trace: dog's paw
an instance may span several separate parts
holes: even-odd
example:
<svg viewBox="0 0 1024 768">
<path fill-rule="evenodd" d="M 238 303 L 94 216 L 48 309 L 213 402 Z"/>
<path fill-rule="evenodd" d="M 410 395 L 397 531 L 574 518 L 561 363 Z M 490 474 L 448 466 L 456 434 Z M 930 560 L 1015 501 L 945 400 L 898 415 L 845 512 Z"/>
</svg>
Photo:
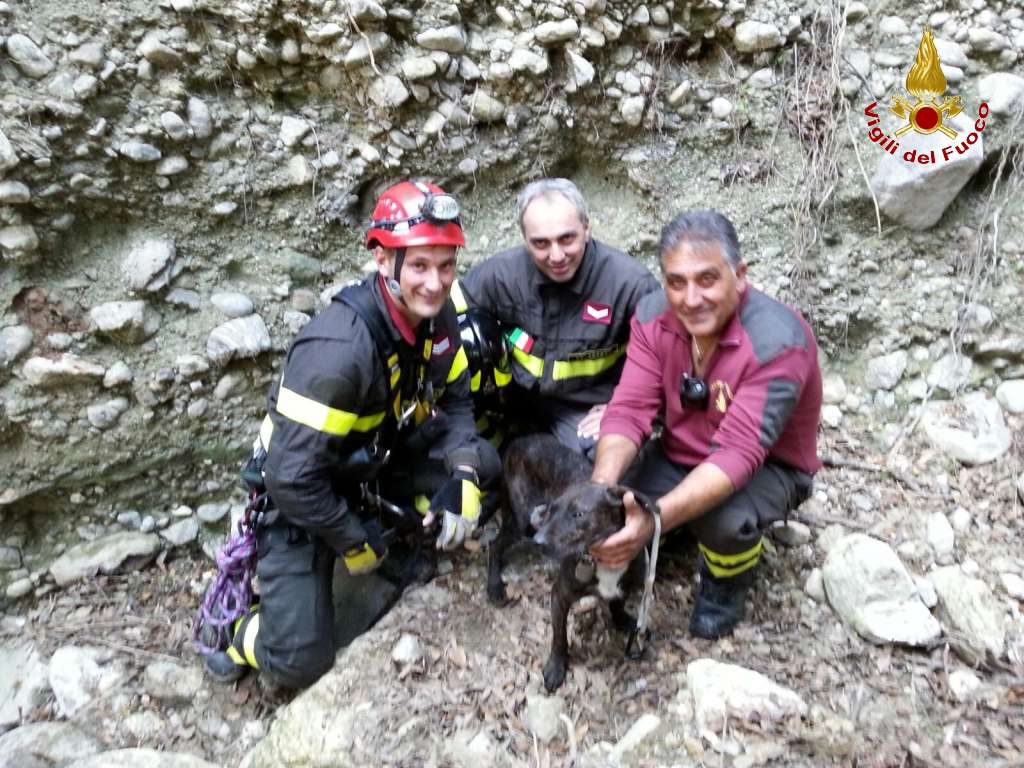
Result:
<svg viewBox="0 0 1024 768">
<path fill-rule="evenodd" d="M 567 663 L 566 659 L 554 656 L 550 656 L 544 667 L 543 674 L 545 687 L 548 692 L 552 692 L 559 688 L 563 683 L 566 675 L 567 667 Z"/>
<path fill-rule="evenodd" d="M 491 584 L 487 584 L 487 596 L 490 603 L 497 607 L 504 607 L 510 602 L 503 583 L 499 582 L 497 585 Z"/>
</svg>

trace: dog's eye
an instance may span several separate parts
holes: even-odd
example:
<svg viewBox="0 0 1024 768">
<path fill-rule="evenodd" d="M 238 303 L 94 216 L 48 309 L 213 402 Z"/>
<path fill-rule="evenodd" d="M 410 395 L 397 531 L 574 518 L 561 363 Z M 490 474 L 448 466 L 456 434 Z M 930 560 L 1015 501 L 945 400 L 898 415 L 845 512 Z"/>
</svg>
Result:
<svg viewBox="0 0 1024 768">
<path fill-rule="evenodd" d="M 576 510 L 573 515 L 574 519 L 578 520 L 582 520 L 585 516 L 583 511 L 581 510 Z"/>
</svg>

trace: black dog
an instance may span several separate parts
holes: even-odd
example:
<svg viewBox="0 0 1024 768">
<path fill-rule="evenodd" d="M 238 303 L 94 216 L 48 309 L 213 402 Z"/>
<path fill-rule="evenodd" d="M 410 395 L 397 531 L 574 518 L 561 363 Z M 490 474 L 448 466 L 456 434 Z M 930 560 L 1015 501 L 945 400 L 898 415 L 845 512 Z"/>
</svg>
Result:
<svg viewBox="0 0 1024 768">
<path fill-rule="evenodd" d="M 625 633 L 635 631 L 636 621 L 625 610 L 626 596 L 643 584 L 645 557 L 637 557 L 624 571 L 608 571 L 596 565 L 588 553 L 589 547 L 621 529 L 625 518 L 623 495 L 628 489 L 621 486 L 609 487 L 588 481 L 592 469 L 586 459 L 565 447 L 550 435 L 529 435 L 512 441 L 505 454 L 501 504 L 502 523 L 499 535 L 490 548 L 487 591 L 491 603 L 502 604 L 507 601 L 501 574 L 505 550 L 519 538 L 533 534 L 546 553 L 560 562 L 559 572 L 552 588 L 552 641 L 550 655 L 544 667 L 545 688 L 552 692 L 564 682 L 568 661 L 567 616 L 572 605 L 586 594 L 597 594 L 608 601 L 614 626 Z"/>
</svg>

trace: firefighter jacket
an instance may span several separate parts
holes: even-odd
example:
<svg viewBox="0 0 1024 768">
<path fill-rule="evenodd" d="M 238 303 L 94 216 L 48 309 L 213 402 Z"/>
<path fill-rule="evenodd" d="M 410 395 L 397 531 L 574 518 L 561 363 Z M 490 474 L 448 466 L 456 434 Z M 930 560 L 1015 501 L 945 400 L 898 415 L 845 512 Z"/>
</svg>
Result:
<svg viewBox="0 0 1024 768">
<path fill-rule="evenodd" d="M 491 313 L 503 326 L 511 346 L 513 382 L 525 391 L 569 406 L 583 408 L 608 401 L 621 373 L 630 330 L 630 319 L 641 297 L 661 288 L 654 276 L 635 259 L 616 249 L 592 239 L 588 243 L 580 265 L 572 280 L 563 284 L 552 281 L 537 268 L 524 245 L 502 252 L 479 264 L 453 286 L 452 297 L 459 312 L 476 305 Z"/>
<path fill-rule="evenodd" d="M 394 353 L 382 361 L 372 330 L 354 308 L 341 299 L 347 288 L 335 295 L 328 307 L 302 329 L 289 350 L 281 378 L 270 386 L 267 416 L 259 437 L 266 450 L 265 483 L 275 506 L 288 521 L 323 539 L 339 555 L 366 541 L 359 517 L 350 510 L 367 469 L 367 455 L 377 465 L 411 427 L 398 428 L 402 414 L 412 412 L 407 421 L 419 424 L 429 418 L 429 391 L 448 426 L 431 450 L 441 449 L 450 469 L 457 465 L 479 466 L 466 355 L 460 342 L 455 312 L 450 299 L 436 319 L 420 322 L 415 348 L 406 343 L 390 318 L 377 274 L 363 280 L 357 288 L 373 298 L 363 303 L 379 313 L 393 342 Z"/>
</svg>

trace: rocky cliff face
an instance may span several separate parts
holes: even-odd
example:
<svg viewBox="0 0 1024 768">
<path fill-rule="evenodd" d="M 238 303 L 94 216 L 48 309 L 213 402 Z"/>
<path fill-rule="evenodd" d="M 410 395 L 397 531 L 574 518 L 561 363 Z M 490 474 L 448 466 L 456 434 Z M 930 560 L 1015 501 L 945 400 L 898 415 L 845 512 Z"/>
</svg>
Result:
<svg viewBox="0 0 1024 768">
<path fill-rule="evenodd" d="M 0 3 L 0 301 L 0 511 L 15 548 L 27 547 L 41 521 L 70 520 L 69 542 L 115 527 L 166 527 L 174 508 L 233 497 L 235 472 L 262 414 L 263 394 L 292 336 L 363 261 L 358 231 L 379 188 L 403 176 L 427 176 L 459 192 L 467 212 L 469 263 L 517 239 L 511 205 L 518 185 L 543 173 L 575 177 L 592 202 L 597 234 L 653 264 L 652 244 L 661 223 L 684 206 L 715 206 L 735 219 L 756 283 L 801 305 L 850 385 L 829 417 L 863 416 L 894 433 L 900 408 L 932 393 L 932 362 L 963 348 L 977 363 L 951 386 L 990 388 L 1024 373 L 1021 324 L 1012 308 L 1020 297 L 1021 197 L 1005 199 L 1016 180 L 1011 158 L 1015 112 L 1024 101 L 1024 81 L 1012 74 L 1024 46 L 1022 14 L 1009 4 L 953 13 L 934 3 L 877 13 L 861 3 L 821 10 L 794 2 L 609 2 L 605 0 L 399 3 L 386 0 L 115 0 L 9 0 Z M 934 27 L 945 76 L 972 120 L 983 97 L 994 111 L 972 163 L 948 183 L 963 189 L 930 229 L 910 231 L 929 198 L 922 178 L 888 178 L 865 125 L 864 106 L 899 93 L 926 23 Z M 902 350 L 905 365 L 886 387 L 862 374 L 869 361 Z"/>
</svg>

